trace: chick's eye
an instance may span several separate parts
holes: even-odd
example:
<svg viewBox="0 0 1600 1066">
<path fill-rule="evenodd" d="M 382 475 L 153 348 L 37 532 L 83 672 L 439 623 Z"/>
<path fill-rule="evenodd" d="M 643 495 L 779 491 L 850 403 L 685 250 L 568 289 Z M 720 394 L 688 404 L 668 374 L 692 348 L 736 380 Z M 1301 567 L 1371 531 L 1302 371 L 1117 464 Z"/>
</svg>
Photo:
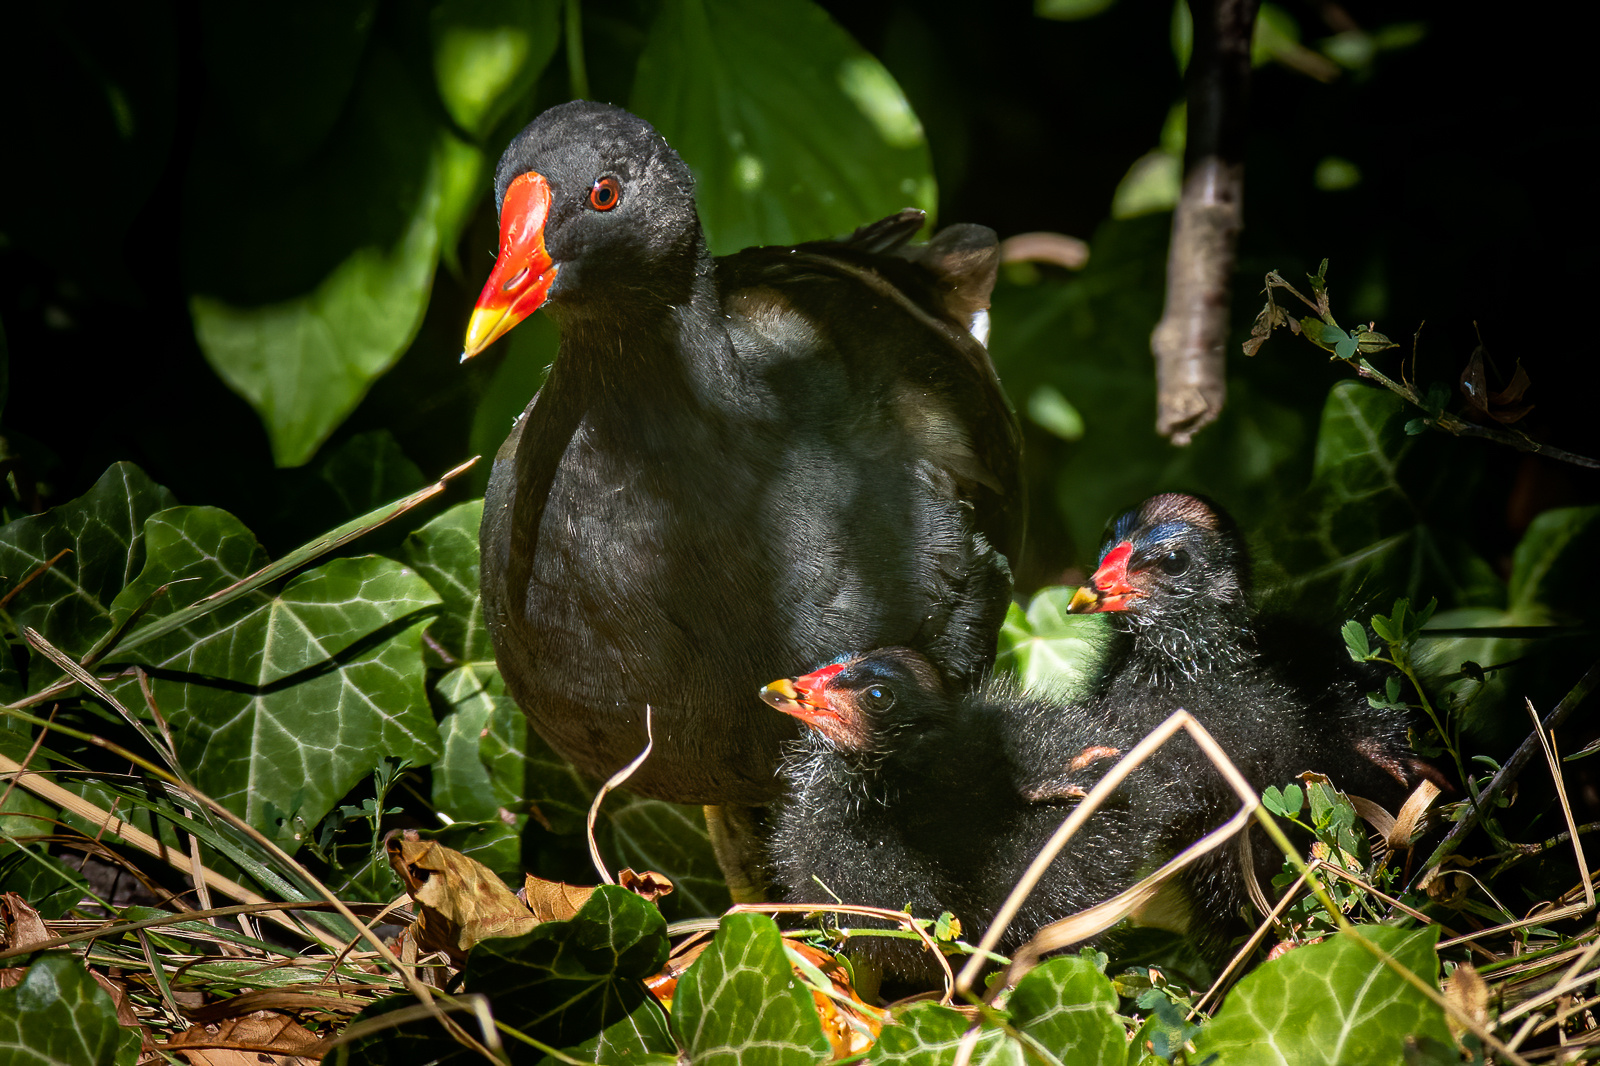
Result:
<svg viewBox="0 0 1600 1066">
<path fill-rule="evenodd" d="M 893 690 L 883 685 L 872 685 L 864 690 L 862 697 L 862 702 L 866 708 L 873 710 L 883 710 L 892 706 L 896 699 Z"/>
<path fill-rule="evenodd" d="M 600 211 L 608 211 L 615 207 L 620 201 L 621 188 L 619 180 L 611 175 L 596 180 L 589 195 L 589 202 L 594 209 Z"/>
<path fill-rule="evenodd" d="M 1170 576 L 1179 576 L 1188 570 L 1191 561 L 1189 553 L 1182 549 L 1177 549 L 1166 554 L 1158 560 L 1158 565 L 1163 572 Z"/>
</svg>

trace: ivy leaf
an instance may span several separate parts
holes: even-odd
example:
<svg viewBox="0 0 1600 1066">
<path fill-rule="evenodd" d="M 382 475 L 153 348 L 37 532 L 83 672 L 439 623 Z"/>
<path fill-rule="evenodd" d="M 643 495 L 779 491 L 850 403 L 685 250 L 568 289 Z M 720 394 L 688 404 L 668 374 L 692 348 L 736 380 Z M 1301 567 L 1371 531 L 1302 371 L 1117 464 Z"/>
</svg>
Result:
<svg viewBox="0 0 1600 1066">
<path fill-rule="evenodd" d="M 1025 612 L 1013 602 L 1001 630 L 996 670 L 1009 673 L 1028 690 L 1043 686 L 1067 690 L 1089 678 L 1099 662 L 1102 622 L 1093 615 L 1071 614 L 1066 610 L 1075 589 L 1063 587 L 1049 587 L 1039 591 L 1029 603 Z"/>
<path fill-rule="evenodd" d="M 664 965 L 669 950 L 665 922 L 655 908 L 633 893 L 612 884 L 597 888 L 571 920 L 544 922 L 522 937 L 484 940 L 471 952 L 464 973 L 465 991 L 488 996 L 496 1021 L 582 1062 L 654 1063 L 677 1050 L 663 1012 L 641 982 Z M 383 1030 L 350 1045 L 349 1062 L 401 1066 L 422 1061 L 463 1064 L 482 1060 L 444 1034 L 430 1019 Z M 550 1062 L 538 1050 L 509 1038 L 505 1043 L 513 1063 Z M 394 997 L 366 1009 L 356 1020 L 370 1019 L 416 1003 L 409 997 Z"/>
<path fill-rule="evenodd" d="M 886 1024 L 865 1060 L 870 1064 L 902 1064 L 906 1066 L 939 1066 L 951 1062 L 971 1022 L 966 1016 L 948 1007 L 925 1002 L 915 1004 L 895 1014 L 891 1024 Z M 978 1040 L 971 1061 L 977 1066 L 1019 1063 L 1024 1061 L 1016 1045 L 1007 1040 L 1002 1030 L 988 1027 Z"/>
<path fill-rule="evenodd" d="M 659 129 L 695 173 L 701 217 L 711 246 L 720 255 L 758 244 L 787 244 L 842 234 L 911 205 L 932 212 L 937 197 L 924 130 L 893 78 L 817 5 L 806 0 L 773 0 L 755 7 L 732 0 L 665 0 L 639 59 L 630 107 Z"/>
<path fill-rule="evenodd" d="M 7 593 L 63 550 L 68 552 L 17 592 L 5 609 L 15 634 L 26 626 L 36 629 L 65 653 L 79 658 L 110 631 L 116 619 L 109 605 L 127 582 L 142 567 L 145 555 L 144 526 L 147 519 L 177 502 L 169 491 L 153 482 L 131 462 L 113 464 L 85 495 L 41 514 L 17 519 L 0 529 L 0 569 Z"/>
<path fill-rule="evenodd" d="M 777 925 L 766 915 L 737 913 L 723 916 L 713 942 L 679 980 L 672 1007 L 674 1026 L 683 1038 L 691 1063 L 741 1063 L 750 1049 L 761 1048 L 761 1061 L 774 1066 L 824 1062 L 830 1055 L 830 1046 L 822 1031 L 810 992 L 793 974 Z"/>
<path fill-rule="evenodd" d="M 522 938 L 486 941 L 472 952 L 465 971 L 465 989 L 486 994 L 494 1001 L 496 1017 L 530 1037 L 591 1062 L 615 1061 L 646 1053 L 675 1051 L 664 1014 L 641 982 L 664 966 L 669 950 L 664 919 L 656 908 L 628 890 L 609 885 L 599 887 L 571 920 L 544 923 Z"/>
<path fill-rule="evenodd" d="M 1030 972 L 1017 984 L 1010 1001 L 1014 1024 L 1063 1061 L 1090 1066 L 1097 1064 L 1122 1066 L 1129 1052 L 1126 1031 L 1116 1017 L 1118 997 L 1111 983 L 1092 961 L 1081 956 L 1051 958 Z"/>
<path fill-rule="evenodd" d="M 1194 1039 L 1196 1062 L 1216 1054 L 1215 1066 L 1245 1066 L 1292 1061 L 1310 1064 L 1404 1062 L 1407 1038 L 1425 1038 L 1450 1043 L 1443 1010 L 1352 939 L 1364 936 L 1396 958 L 1398 962 L 1436 987 L 1439 964 L 1434 948 L 1439 933 L 1436 925 L 1413 931 L 1368 925 L 1354 934 L 1339 934 L 1321 943 L 1300 947 L 1259 967 L 1238 984 L 1214 1018 Z"/>
<path fill-rule="evenodd" d="M 731 904 L 725 881 L 712 851 L 702 809 L 622 793 L 609 796 L 601 812 L 601 823 L 597 828 L 602 852 L 617 866 L 630 866 L 636 870 L 658 870 L 672 877 L 676 891 L 658 902 L 667 916 L 687 918 L 720 913 Z"/>
<path fill-rule="evenodd" d="M 443 609 L 429 628 L 429 636 L 460 662 L 493 662 L 493 653 L 483 616 L 479 586 L 479 532 L 484 504 L 481 498 L 458 505 L 436 517 L 408 537 L 401 548 L 401 558 L 429 583 L 440 598 Z"/>
<path fill-rule="evenodd" d="M 0 1057 L 19 1066 L 101 1066 L 114 1060 L 125 1061 L 118 1051 L 124 1035 L 119 1026 L 111 997 L 98 985 L 79 959 L 67 952 L 50 951 L 36 955 L 17 985 L 0 990 Z M 133 1032 L 136 1058 L 138 1036 Z"/>
<path fill-rule="evenodd" d="M 428 762 L 439 750 L 438 736 L 424 693 L 419 612 L 438 603 L 438 596 L 416 573 L 391 560 L 371 556 L 336 560 L 294 578 L 276 597 L 259 589 L 127 652 L 128 659 L 159 670 L 151 689 L 171 728 L 179 757 L 201 787 L 266 833 L 288 838 L 295 829 L 274 825 L 279 816 L 297 815 L 307 826 L 320 820 L 347 791 L 371 770 L 377 753 L 412 763 Z M 145 599 L 150 590 L 181 577 L 201 593 L 230 583 L 258 561 L 259 547 L 233 516 L 211 508 L 176 508 L 153 517 L 149 525 L 152 550 L 144 569 L 115 604 L 120 612 Z M 130 680 L 116 689 L 129 707 L 143 704 Z"/>
</svg>

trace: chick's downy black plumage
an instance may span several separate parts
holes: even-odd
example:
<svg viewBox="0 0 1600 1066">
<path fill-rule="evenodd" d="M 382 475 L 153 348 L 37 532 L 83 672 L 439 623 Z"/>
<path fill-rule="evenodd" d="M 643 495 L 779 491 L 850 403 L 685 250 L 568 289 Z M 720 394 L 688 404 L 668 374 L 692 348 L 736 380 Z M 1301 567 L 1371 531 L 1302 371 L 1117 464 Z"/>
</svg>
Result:
<svg viewBox="0 0 1600 1066">
<path fill-rule="evenodd" d="M 689 168 L 649 124 L 615 107 L 577 101 L 543 113 L 510 144 L 495 173 L 502 220 L 502 252 L 468 329 L 470 355 L 542 304 L 556 318 L 562 345 L 551 374 L 495 458 L 481 535 L 484 610 L 506 685 L 542 735 L 581 769 L 605 776 L 643 749 L 645 706 L 653 713 L 655 749 L 628 787 L 676 802 L 757 803 L 775 794 L 778 750 L 795 726 L 750 701 L 749 692 L 800 663 L 824 662 L 858 648 L 906 644 L 927 655 L 946 684 L 971 686 L 987 672 L 1011 588 L 1006 556 L 1018 536 L 1018 431 L 984 346 L 967 331 L 986 306 L 998 256 L 991 230 L 951 226 L 924 247 L 905 247 L 923 219 L 912 210 L 865 227 L 848 239 L 711 257 L 697 217 Z"/>
<path fill-rule="evenodd" d="M 1261 616 L 1253 602 L 1248 552 L 1233 521 L 1213 503 L 1191 495 L 1163 493 L 1120 516 L 1111 527 L 1098 569 L 1072 600 L 1073 612 L 1109 612 L 1113 636 L 1089 697 L 1093 712 L 1111 728 L 1143 734 L 1180 708 L 1188 710 L 1213 735 L 1256 789 L 1288 784 L 1306 770 L 1327 774 L 1336 787 L 1396 810 L 1428 768 L 1410 754 L 1405 712 L 1372 707 L 1363 694 L 1370 684 L 1349 660 L 1332 625 L 1325 633 Z M 1187 845 L 1234 813 L 1240 800 L 1192 741 L 1179 735 L 1140 773 L 1189 793 L 1168 828 L 1168 850 Z M 1203 865 L 1189 882 L 1208 910 L 1233 914 L 1246 898 L 1237 859 L 1225 856 Z M 1043 719 L 1022 750 L 1044 753 L 1030 764 L 1027 776 L 1047 785 L 1054 770 L 1052 725 Z M 1275 852 L 1259 848 L 1256 872 L 1264 886 L 1279 864 Z"/>
<path fill-rule="evenodd" d="M 1331 625 L 1323 634 L 1303 624 L 1260 615 L 1254 602 L 1248 553 L 1237 527 L 1218 506 L 1197 496 L 1173 493 L 1153 497 L 1115 519 L 1097 571 L 1073 598 L 1071 611 L 1109 613 L 1114 635 L 1094 692 L 1107 719 L 1147 731 L 1180 706 L 1192 712 L 1218 739 L 1257 786 L 1286 783 L 1308 769 L 1326 774 L 1343 789 L 1386 803 L 1402 801 L 1419 774 L 1407 742 L 1408 715 L 1372 705 L 1364 698 L 1363 677 L 1344 652 L 1341 638 Z"/>
<path fill-rule="evenodd" d="M 929 919 L 947 910 L 962 921 L 967 938 L 975 943 L 1047 840 L 1116 752 L 1105 729 L 1070 705 L 1024 697 L 1006 683 L 991 682 L 979 690 L 952 694 L 924 657 L 909 649 L 889 647 L 767 686 L 762 698 L 810 727 L 786 755 L 783 772 L 789 790 L 772 839 L 775 878 L 789 901 L 859 903 L 909 911 Z M 1135 817 L 1124 797 L 1114 797 L 1072 838 L 1009 926 L 998 948 L 1009 953 L 1044 925 L 1123 891 L 1154 863 L 1159 820 Z M 1061 755 L 1063 767 L 1076 760 L 1074 783 L 1042 801 L 1024 794 L 1013 744 L 1019 720 L 1049 716 L 1058 742 L 1074 749 Z M 920 944 L 899 940 L 858 937 L 851 947 L 909 982 L 932 982 L 938 970 Z M 851 915 L 842 921 L 857 926 L 874 924 Z"/>
</svg>

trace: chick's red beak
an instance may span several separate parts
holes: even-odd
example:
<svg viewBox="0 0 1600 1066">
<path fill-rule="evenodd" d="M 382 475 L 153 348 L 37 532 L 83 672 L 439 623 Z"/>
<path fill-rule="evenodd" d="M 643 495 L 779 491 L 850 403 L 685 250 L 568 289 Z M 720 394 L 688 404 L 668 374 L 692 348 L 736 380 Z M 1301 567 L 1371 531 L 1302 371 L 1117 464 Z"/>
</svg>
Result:
<svg viewBox="0 0 1600 1066">
<path fill-rule="evenodd" d="M 1131 600 L 1144 594 L 1130 583 L 1127 570 L 1128 561 L 1132 553 L 1132 545 L 1124 540 L 1105 555 L 1099 568 L 1084 585 L 1075 592 L 1068 606 L 1069 613 L 1091 613 L 1126 610 Z"/>
<path fill-rule="evenodd" d="M 797 718 L 805 725 L 844 746 L 855 746 L 859 730 L 846 700 L 841 707 L 836 707 L 828 691 L 829 683 L 844 668 L 844 664 L 833 664 L 799 677 L 773 681 L 760 691 L 761 698 L 776 709 Z"/>
<path fill-rule="evenodd" d="M 501 206 L 501 238 L 499 255 L 468 323 L 463 359 L 477 354 L 541 306 L 558 271 L 545 248 L 544 229 L 551 202 L 551 188 L 544 177 L 531 171 L 515 178 L 508 187 Z"/>
</svg>

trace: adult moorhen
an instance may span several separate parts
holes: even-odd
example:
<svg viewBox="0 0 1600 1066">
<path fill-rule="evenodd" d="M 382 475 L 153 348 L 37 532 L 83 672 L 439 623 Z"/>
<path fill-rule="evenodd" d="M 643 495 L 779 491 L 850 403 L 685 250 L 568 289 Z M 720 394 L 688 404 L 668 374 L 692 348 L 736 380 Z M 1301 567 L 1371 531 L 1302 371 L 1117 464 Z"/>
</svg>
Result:
<svg viewBox="0 0 1600 1066">
<path fill-rule="evenodd" d="M 1354 668 L 1334 631 L 1323 634 L 1260 614 L 1253 604 L 1248 554 L 1238 528 L 1221 508 L 1199 497 L 1174 493 L 1155 496 L 1115 519 L 1095 574 L 1073 597 L 1069 609 L 1077 613 L 1110 612 L 1112 639 L 1088 699 L 1109 727 L 1144 733 L 1182 706 L 1207 728 L 1257 789 L 1289 783 L 1308 769 L 1327 774 L 1336 786 L 1396 810 L 1420 778 L 1437 774 L 1409 752 L 1406 713 L 1371 706 L 1363 693 L 1376 685 Z M 1188 738 L 1178 736 L 1149 770 L 1158 779 L 1191 789 L 1190 797 L 1173 808 L 1186 812 L 1170 826 L 1172 846 L 1183 846 L 1226 819 L 1239 806 L 1237 797 Z M 1233 914 L 1246 898 L 1237 859 L 1224 855 L 1189 879 L 1196 895 L 1213 909 Z M 1042 753 L 1026 771 L 1030 779 L 1046 783 L 1053 772 L 1051 726 L 1045 721 L 1030 747 Z M 1258 840 L 1256 872 L 1263 884 L 1281 865 L 1262 834 Z"/>
<path fill-rule="evenodd" d="M 538 307 L 547 306 L 562 333 L 559 358 L 494 461 L 481 533 L 483 607 L 506 685 L 543 737 L 585 772 L 609 775 L 644 749 L 646 707 L 653 716 L 654 750 L 628 787 L 679 803 L 760 803 L 775 794 L 778 752 L 795 724 L 754 704 L 749 692 L 798 663 L 823 662 L 863 646 L 906 645 L 926 654 L 944 682 L 960 690 L 985 676 L 1010 593 L 1009 553 L 1019 535 L 1018 430 L 985 348 L 968 330 L 986 309 L 998 259 L 994 233 L 979 226 L 948 227 L 921 249 L 904 247 L 924 219 L 906 210 L 839 241 L 754 249 L 714 260 L 701 233 L 689 168 L 648 123 L 618 108 L 579 100 L 545 111 L 511 142 L 494 175 L 502 248 L 467 330 L 466 355 L 478 352 Z"/>
<path fill-rule="evenodd" d="M 993 681 L 975 690 L 951 692 L 927 659 L 908 648 L 887 648 L 860 655 L 796 678 L 775 681 L 762 690 L 762 699 L 810 727 L 789 749 L 782 771 L 789 790 L 771 841 L 775 880 L 790 901 L 825 904 L 831 900 L 903 909 L 923 919 L 951 911 L 974 940 L 981 934 L 1044 844 L 1109 763 L 1118 737 L 1076 704 L 1023 696 L 1005 681 Z M 1157 841 L 1168 818 L 1151 817 L 1150 798 L 1117 793 L 1091 816 L 1042 878 L 999 942 L 1000 951 L 1011 952 L 1044 925 L 1115 895 L 1160 862 Z M 1027 732 L 1018 723 L 1048 717 L 1060 755 L 1055 784 L 1048 799 L 1025 794 L 1013 741 Z M 933 983 L 939 970 L 919 941 L 857 936 L 849 950 L 905 983 Z M 850 915 L 841 921 L 855 928 L 890 925 Z"/>
</svg>

